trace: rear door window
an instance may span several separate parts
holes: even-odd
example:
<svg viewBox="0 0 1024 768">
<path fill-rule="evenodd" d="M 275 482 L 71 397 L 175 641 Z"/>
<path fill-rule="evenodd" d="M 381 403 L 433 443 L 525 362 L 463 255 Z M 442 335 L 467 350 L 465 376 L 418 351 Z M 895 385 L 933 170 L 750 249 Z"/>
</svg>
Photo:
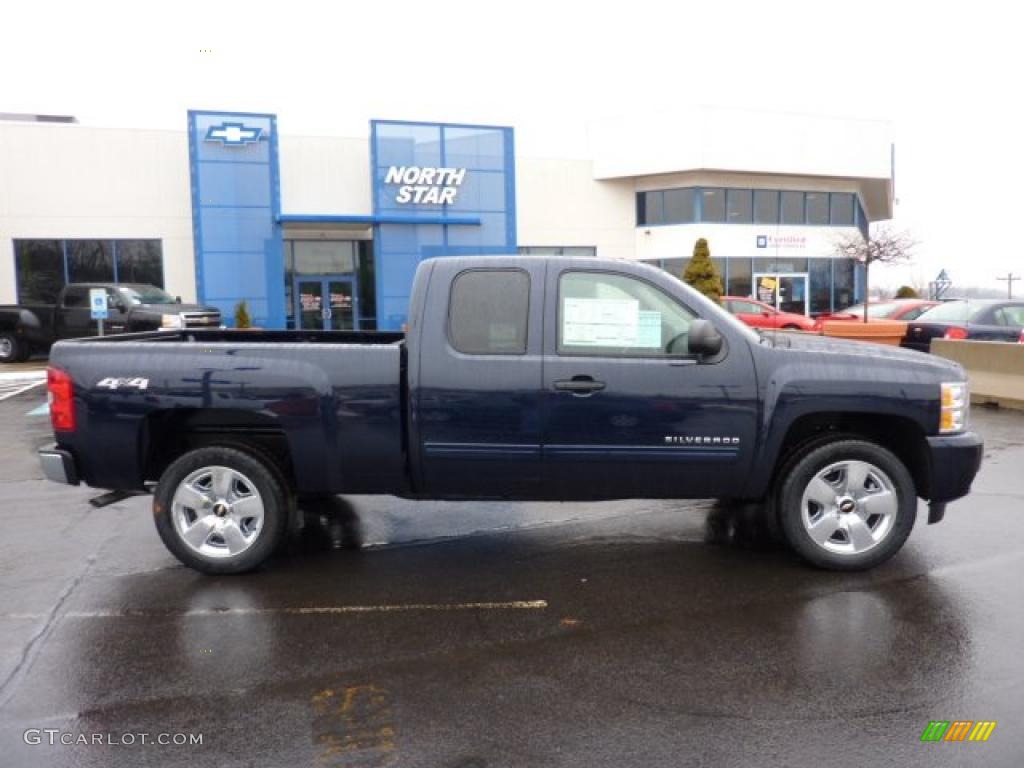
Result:
<svg viewBox="0 0 1024 768">
<path fill-rule="evenodd" d="M 520 355 L 526 353 L 528 325 L 530 278 L 525 271 L 517 269 L 476 269 L 462 272 L 453 281 L 450 297 L 448 330 L 450 345 L 459 352 L 472 355 Z"/>
<path fill-rule="evenodd" d="M 84 308 L 89 306 L 88 297 L 88 289 L 83 287 L 72 287 L 65 290 L 63 301 L 63 307 L 68 308 Z"/>
</svg>

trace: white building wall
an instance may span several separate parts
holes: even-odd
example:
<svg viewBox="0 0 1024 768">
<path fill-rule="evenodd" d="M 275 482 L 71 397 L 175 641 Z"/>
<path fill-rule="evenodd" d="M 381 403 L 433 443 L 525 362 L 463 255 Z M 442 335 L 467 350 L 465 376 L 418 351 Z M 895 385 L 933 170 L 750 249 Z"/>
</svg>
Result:
<svg viewBox="0 0 1024 768">
<path fill-rule="evenodd" d="M 279 139 L 282 210 L 284 214 L 368 215 L 372 212 L 369 143 L 367 138 L 315 137 L 298 137 L 283 135 Z"/>
<path fill-rule="evenodd" d="M 516 157 L 516 182 L 518 242 L 520 246 L 594 246 L 601 257 L 633 258 L 635 246 L 635 186 L 632 179 L 595 182 L 590 161 Z"/>
<path fill-rule="evenodd" d="M 163 242 L 165 281 L 168 291 L 194 301 L 195 286 L 187 138 L 184 131 L 128 130 L 69 125 L 11 122 L 0 125 L 0 303 L 14 303 L 17 291 L 12 239 L 31 238 L 160 238 Z"/>
</svg>

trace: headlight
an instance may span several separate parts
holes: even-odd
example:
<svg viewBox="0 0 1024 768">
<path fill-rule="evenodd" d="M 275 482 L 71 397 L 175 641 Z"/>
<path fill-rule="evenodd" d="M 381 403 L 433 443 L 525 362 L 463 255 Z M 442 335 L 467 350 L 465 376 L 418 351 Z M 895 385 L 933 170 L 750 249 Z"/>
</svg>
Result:
<svg viewBox="0 0 1024 768">
<path fill-rule="evenodd" d="M 940 433 L 946 433 L 963 432 L 967 426 L 969 411 L 969 392 L 967 382 L 954 382 L 952 383 L 941 383 L 940 388 L 941 409 L 940 414 Z"/>
<path fill-rule="evenodd" d="M 162 315 L 161 322 L 161 329 L 181 329 L 185 327 L 184 318 L 179 314 L 175 314 L 171 315 Z"/>
</svg>

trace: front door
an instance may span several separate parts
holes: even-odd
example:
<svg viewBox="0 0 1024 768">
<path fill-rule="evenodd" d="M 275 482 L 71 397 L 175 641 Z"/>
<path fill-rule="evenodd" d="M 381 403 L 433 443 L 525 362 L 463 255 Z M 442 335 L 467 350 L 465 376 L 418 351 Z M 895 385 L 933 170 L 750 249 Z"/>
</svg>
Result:
<svg viewBox="0 0 1024 768">
<path fill-rule="evenodd" d="M 356 297 L 354 281 L 351 277 L 337 276 L 296 277 L 295 285 L 297 328 L 307 330 L 358 330 L 358 314 L 356 310 Z"/>
<path fill-rule="evenodd" d="M 701 496 L 743 486 L 741 468 L 749 466 L 756 435 L 756 381 L 749 352 L 744 348 L 725 349 L 713 360 L 699 360 L 688 351 L 688 330 L 697 313 L 677 300 L 669 289 L 628 274 L 568 267 L 548 269 L 547 295 L 557 297 L 556 310 L 545 318 L 544 379 L 546 421 L 543 448 L 545 483 L 554 496 L 564 499 Z"/>
<path fill-rule="evenodd" d="M 766 303 L 780 311 L 806 315 L 808 310 L 808 293 L 807 288 L 808 278 L 807 274 L 789 274 L 763 273 L 754 275 L 755 297 L 758 301 Z"/>
</svg>

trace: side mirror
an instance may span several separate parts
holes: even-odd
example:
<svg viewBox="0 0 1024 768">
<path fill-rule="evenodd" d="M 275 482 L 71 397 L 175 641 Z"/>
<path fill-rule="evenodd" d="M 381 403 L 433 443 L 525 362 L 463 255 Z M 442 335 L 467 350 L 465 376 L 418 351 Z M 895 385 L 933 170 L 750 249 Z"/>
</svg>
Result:
<svg viewBox="0 0 1024 768">
<path fill-rule="evenodd" d="M 115 305 L 117 310 L 122 313 L 127 312 L 127 306 L 124 301 L 118 300 Z"/>
<path fill-rule="evenodd" d="M 695 319 L 690 325 L 688 336 L 688 347 L 690 353 L 703 357 L 713 357 L 722 350 L 723 338 L 709 321 L 702 319 Z"/>
</svg>

